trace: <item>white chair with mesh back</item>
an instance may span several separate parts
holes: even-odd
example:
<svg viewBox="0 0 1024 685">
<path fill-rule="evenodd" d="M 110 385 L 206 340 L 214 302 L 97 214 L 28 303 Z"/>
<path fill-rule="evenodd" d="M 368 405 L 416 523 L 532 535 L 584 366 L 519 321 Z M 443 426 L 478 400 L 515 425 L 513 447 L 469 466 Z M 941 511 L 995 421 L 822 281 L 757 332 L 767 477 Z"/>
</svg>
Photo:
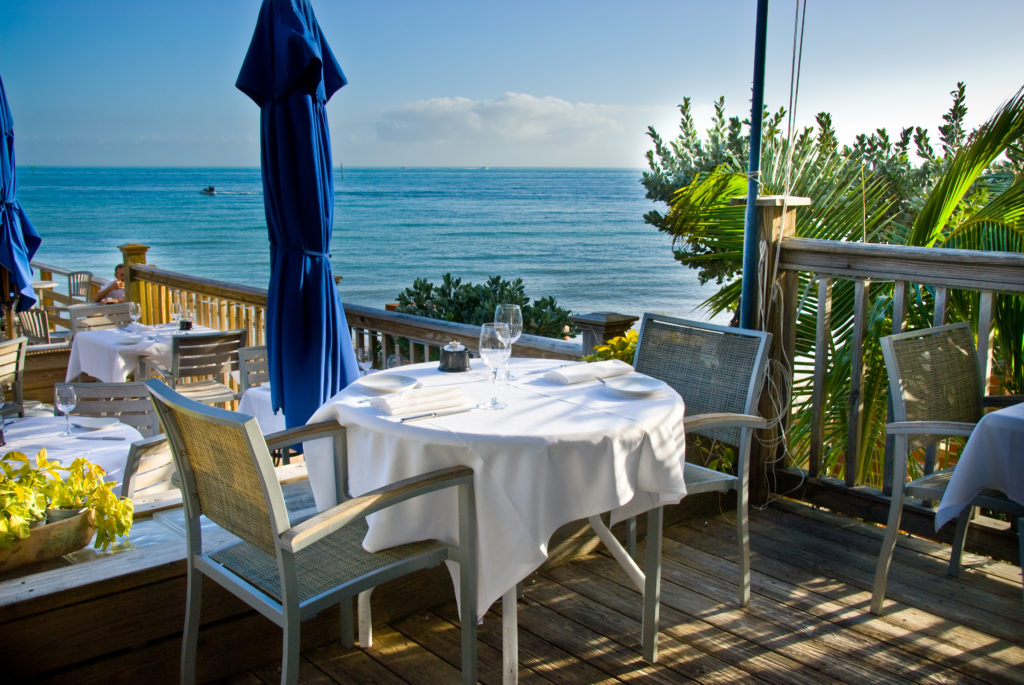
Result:
<svg viewBox="0 0 1024 685">
<path fill-rule="evenodd" d="M 143 382 L 108 383 L 89 382 L 72 384 L 76 392 L 77 402 L 71 414 L 77 416 L 114 418 L 137 429 L 145 437 L 151 437 L 159 432 L 158 422 L 148 390 Z"/>
<path fill-rule="evenodd" d="M 68 273 L 68 293 L 71 297 L 89 300 L 91 295 L 91 285 L 93 273 L 87 271 L 77 271 Z"/>
<path fill-rule="evenodd" d="M 767 422 L 758 415 L 758 405 L 766 373 L 771 335 L 764 332 L 720 326 L 647 313 L 643 317 L 633 365 L 636 371 L 664 381 L 681 395 L 685 404 L 684 426 L 687 435 L 698 435 L 735 448 L 735 460 L 732 473 L 725 473 L 686 461 L 684 475 L 688 496 L 706 492 L 737 493 L 736 513 L 739 577 L 739 604 L 746 607 L 750 596 L 750 566 L 748 516 L 749 458 L 754 429 L 767 427 Z"/>
<path fill-rule="evenodd" d="M 0 412 L 4 417 L 14 415 L 25 416 L 23 389 L 23 379 L 28 340 L 24 337 L 19 337 L 9 341 L 0 342 L 0 390 L 2 390 L 4 402 L 0 406 Z"/>
<path fill-rule="evenodd" d="M 115 304 L 79 304 L 66 307 L 70 320 L 70 329 L 73 336 L 79 332 L 92 330 L 118 328 L 126 326 L 132 322 L 129 310 L 129 303 L 117 303 Z"/>
<path fill-rule="evenodd" d="M 237 400 L 241 394 L 228 385 L 231 373 L 239 369 L 239 350 L 245 346 L 247 333 L 243 328 L 234 331 L 174 335 L 171 339 L 171 365 L 169 369 L 150 359 L 143 360 L 147 374 L 154 372 L 178 392 L 192 399 L 209 404 L 218 404 Z"/>
<path fill-rule="evenodd" d="M 899 530 L 900 519 L 909 496 L 923 501 L 940 501 L 955 467 L 922 474 L 910 480 L 910 455 L 917 450 L 953 437 L 968 437 L 981 417 L 985 406 L 1002 406 L 1024 400 L 1021 396 L 985 396 L 972 332 L 969 323 L 959 322 L 942 326 L 890 335 L 880 339 L 889 379 L 893 422 L 887 425 L 887 434 L 893 438 L 893 483 L 885 534 L 876 565 L 871 604 L 871 613 L 882 614 L 889 571 Z M 1018 536 L 1024 528 L 1024 506 L 1013 502 L 997 491 L 985 491 L 974 499 L 961 513 L 954 536 L 948 573 L 953 576 L 957 575 L 969 521 L 976 506 L 1004 512 L 1017 519 Z M 1020 563 L 1024 567 L 1024 536 L 1020 541 Z"/>
<path fill-rule="evenodd" d="M 330 606 L 340 606 L 343 643 L 352 645 L 354 637 L 352 598 L 361 591 L 417 570 L 450 561 L 458 562 L 463 683 L 476 683 L 476 532 L 472 469 L 455 466 L 410 478 L 348 500 L 296 525 L 291 525 L 266 444 L 254 418 L 188 400 L 156 379 L 147 382 L 179 474 L 185 507 L 187 542 L 187 606 L 181 657 L 181 682 L 194 682 L 203 578 L 211 578 L 284 629 L 281 683 L 298 682 L 300 623 Z M 457 546 L 431 540 L 407 544 L 370 554 L 362 548 L 367 515 L 412 498 L 451 486 L 458 489 L 459 542 Z M 242 539 L 219 549 L 205 549 L 201 515 Z"/>
</svg>

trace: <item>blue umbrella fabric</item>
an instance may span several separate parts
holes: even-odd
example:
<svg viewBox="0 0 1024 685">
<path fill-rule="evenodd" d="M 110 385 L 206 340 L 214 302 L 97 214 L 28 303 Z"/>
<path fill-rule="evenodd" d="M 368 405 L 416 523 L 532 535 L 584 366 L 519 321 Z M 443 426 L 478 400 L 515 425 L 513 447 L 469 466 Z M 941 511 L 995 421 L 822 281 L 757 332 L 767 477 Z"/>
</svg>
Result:
<svg viewBox="0 0 1024 685">
<path fill-rule="evenodd" d="M 304 424 L 321 404 L 359 376 L 344 311 L 334 282 L 329 253 L 334 197 L 326 101 L 347 82 L 326 41 L 307 0 L 263 0 L 253 37 L 235 85 L 261 107 L 261 162 L 265 209 L 270 245 L 271 269 L 268 292 L 266 333 L 273 409 L 283 409 L 288 428 Z"/>
<path fill-rule="evenodd" d="M 0 79 L 0 156 L 0 252 L 0 265 L 10 273 L 10 285 L 8 291 L 1 294 L 6 307 L 13 296 L 21 295 L 17 302 L 17 311 L 27 310 L 37 302 L 37 296 L 32 286 L 33 275 L 30 263 L 42 240 L 17 199 L 17 190 L 13 122 L 2 80 Z"/>
</svg>

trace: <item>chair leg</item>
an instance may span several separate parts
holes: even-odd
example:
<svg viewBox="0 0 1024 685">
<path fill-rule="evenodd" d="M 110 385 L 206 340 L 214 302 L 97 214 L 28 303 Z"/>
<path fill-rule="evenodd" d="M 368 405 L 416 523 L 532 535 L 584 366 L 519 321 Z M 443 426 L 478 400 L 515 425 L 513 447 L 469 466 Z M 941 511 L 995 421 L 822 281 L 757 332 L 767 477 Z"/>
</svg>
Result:
<svg viewBox="0 0 1024 685">
<path fill-rule="evenodd" d="M 888 574 L 899 529 L 903 502 L 905 495 L 902 484 L 894 484 L 885 534 L 879 554 L 876 566 L 870 612 L 881 616 L 885 596 Z"/>
<path fill-rule="evenodd" d="M 355 643 L 354 616 L 352 598 L 347 596 L 340 604 L 341 638 L 342 645 L 347 648 L 352 648 Z"/>
<path fill-rule="evenodd" d="M 282 647 L 282 666 L 281 681 L 282 685 L 296 685 L 298 681 L 298 676 L 300 657 L 300 625 L 297 607 L 291 610 L 285 607 L 284 612 L 283 640 Z"/>
<path fill-rule="evenodd" d="M 973 516 L 974 506 L 968 505 L 963 509 L 958 517 L 953 540 L 951 544 L 951 554 L 947 574 L 950 577 L 957 577 L 962 553 L 965 545 L 966 535 L 970 520 Z"/>
<path fill-rule="evenodd" d="M 1016 518 L 1019 552 L 1019 561 L 1022 571 L 1022 601 L 1024 601 L 1024 516 Z"/>
<path fill-rule="evenodd" d="M 357 609 L 358 613 L 359 641 L 360 648 L 364 649 L 368 649 L 372 647 L 372 627 L 371 596 L 374 588 L 358 593 L 358 605 Z"/>
<path fill-rule="evenodd" d="M 738 593 L 739 605 L 744 608 L 750 604 L 750 580 L 751 576 L 750 563 L 749 527 L 748 495 L 746 488 L 739 488 L 737 492 L 737 509 L 736 513 L 738 550 Z"/>
<path fill-rule="evenodd" d="M 658 626 L 659 622 L 663 510 L 661 506 L 657 506 L 647 512 L 646 551 L 641 632 L 643 658 L 650 663 L 655 663 L 657 659 Z"/>
<path fill-rule="evenodd" d="M 183 637 L 180 670 L 180 682 L 184 685 L 192 685 L 195 681 L 195 670 L 202 591 L 202 573 L 193 567 L 190 560 L 187 575 L 187 591 L 185 623 Z"/>
</svg>

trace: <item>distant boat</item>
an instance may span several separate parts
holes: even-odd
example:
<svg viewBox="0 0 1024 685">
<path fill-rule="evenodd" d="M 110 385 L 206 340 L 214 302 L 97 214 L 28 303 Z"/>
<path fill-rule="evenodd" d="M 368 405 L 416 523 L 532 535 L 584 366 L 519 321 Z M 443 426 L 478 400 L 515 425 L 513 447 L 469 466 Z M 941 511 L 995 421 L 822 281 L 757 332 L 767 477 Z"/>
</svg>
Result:
<svg viewBox="0 0 1024 685">
<path fill-rule="evenodd" d="M 214 186 L 211 185 L 206 188 L 199 191 L 203 194 L 208 195 L 215 195 L 216 193 Z"/>
</svg>

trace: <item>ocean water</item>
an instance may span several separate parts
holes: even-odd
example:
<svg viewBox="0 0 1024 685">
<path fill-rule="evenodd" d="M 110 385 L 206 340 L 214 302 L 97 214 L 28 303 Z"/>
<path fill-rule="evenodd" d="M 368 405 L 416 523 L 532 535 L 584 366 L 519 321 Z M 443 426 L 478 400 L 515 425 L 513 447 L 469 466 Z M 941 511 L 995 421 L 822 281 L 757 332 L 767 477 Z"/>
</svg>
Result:
<svg viewBox="0 0 1024 685">
<path fill-rule="evenodd" d="M 358 168 L 335 171 L 335 217 L 331 248 L 334 273 L 344 277 L 339 288 L 343 301 L 382 308 L 420 276 L 437 283 L 447 271 L 467 282 L 482 283 L 489 275 L 523 279 L 529 297 L 554 296 L 559 305 L 578 313 L 613 311 L 640 316 L 645 310 L 704 320 L 711 317 L 697 307 L 714 289 L 699 285 L 696 275 L 673 259 L 670 238 L 644 223 L 643 214 L 656 206 L 645 198 L 639 169 L 526 169 Z M 259 169 L 23 168 L 18 168 L 19 198 L 43 240 L 36 260 L 108 276 L 121 258 L 116 246 L 127 243 L 149 244 L 148 262 L 167 269 L 259 287 L 268 283 L 269 257 Z M 217 188 L 214 197 L 198 192 L 210 184 Z"/>
</svg>

